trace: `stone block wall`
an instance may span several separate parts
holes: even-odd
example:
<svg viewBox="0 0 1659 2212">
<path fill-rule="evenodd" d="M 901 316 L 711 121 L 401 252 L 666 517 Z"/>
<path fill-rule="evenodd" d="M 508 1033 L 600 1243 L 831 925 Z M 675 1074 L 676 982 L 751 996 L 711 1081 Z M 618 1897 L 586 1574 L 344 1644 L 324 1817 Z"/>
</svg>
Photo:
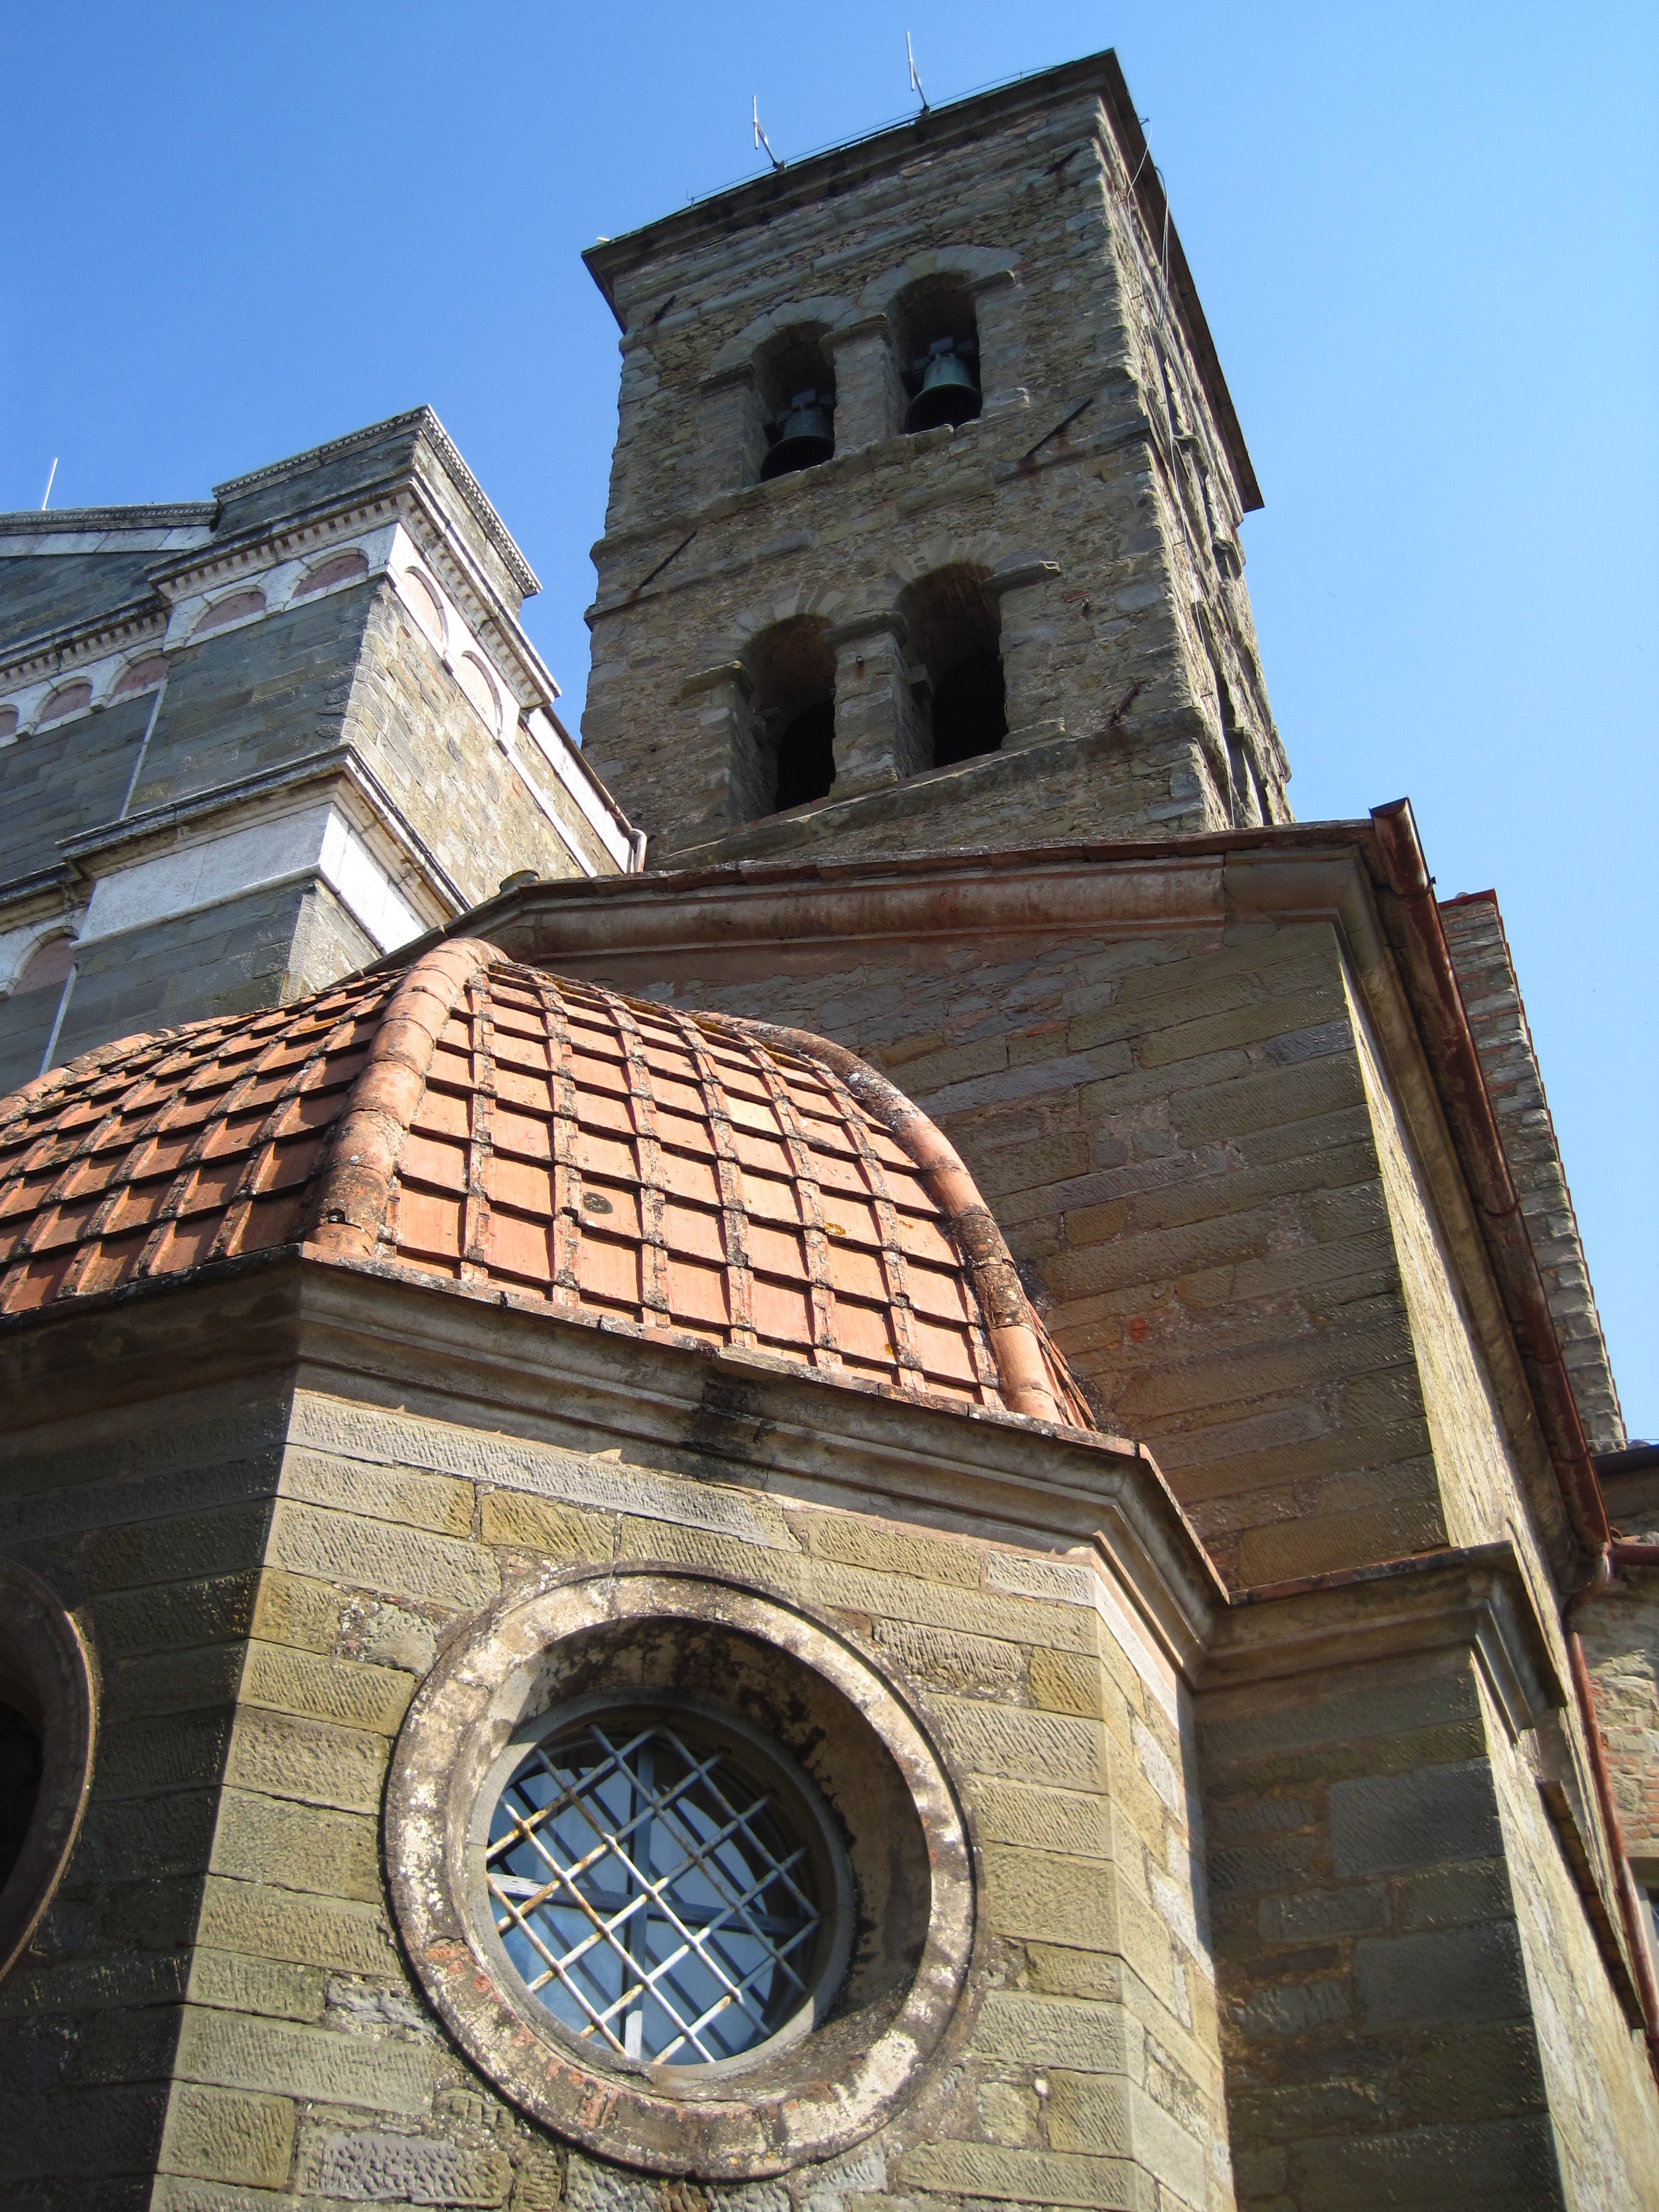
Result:
<svg viewBox="0 0 1659 2212">
<path fill-rule="evenodd" d="M 611 872 L 616 864 L 550 769 L 520 737 L 510 754 L 491 732 L 388 584 L 382 579 L 373 591 L 351 675 L 349 707 L 343 718 L 343 738 L 374 772 L 412 830 L 432 851 L 468 906 L 493 896 L 503 875 L 527 867 L 550 880 L 579 874 L 578 852 L 598 874 Z M 526 775 L 533 775 L 547 805 L 539 805 L 526 787 Z"/>
<path fill-rule="evenodd" d="M 77 1607 L 102 1670 L 112 1731 L 101 1741 L 94 1802 L 63 1893 L 30 1954 L 1 1991 L 0 2203 L 66 2212 L 97 2174 L 100 2205 L 232 2212 L 295 2199 L 544 2208 L 560 2203 L 681 2212 L 688 2201 L 757 2212 L 858 2199 L 859 2212 L 957 2205 L 964 2197 L 1162 2212 L 1220 2212 L 1231 2203 L 1185 1698 L 1173 1671 L 1120 1641 L 1091 1595 L 1095 1570 L 953 1529 L 838 1508 L 827 1485 L 811 1506 L 732 1484 L 730 1462 L 618 1461 L 489 1428 L 435 1397 L 412 1414 L 301 1391 L 290 1409 L 252 1405 L 234 1415 L 179 1408 L 110 1454 L 90 1423 L 67 1450 L 38 1433 L 12 1446 L 3 1540 Z M 688 2191 L 567 2149 L 520 2117 L 441 2033 L 397 1942 L 382 1866 L 380 1804 L 391 1745 L 434 1655 L 516 1580 L 551 1563 L 688 1565 L 775 1592 L 824 1618 L 906 1686 L 958 1775 L 979 1846 L 981 1936 L 953 2051 L 895 2121 L 844 2157 L 775 2182 Z"/>
<path fill-rule="evenodd" d="M 1009 794 L 1018 793 L 1018 836 L 1054 835 L 1086 815 L 1096 835 L 1150 835 L 1285 817 L 1287 768 L 1274 733 L 1255 645 L 1236 530 L 1255 485 L 1225 442 L 1193 334 L 1164 278 L 1115 124 L 1084 66 L 969 106 L 975 126 L 936 118 L 919 141 L 900 131 L 848 168 L 809 166 L 774 194 L 718 201 L 590 255 L 623 325 L 620 422 L 596 604 L 585 737 L 593 763 L 652 833 L 658 857 L 710 845 L 732 854 L 808 842 L 817 849 L 901 849 L 1007 840 Z M 903 700 L 892 702 L 884 772 L 850 672 L 838 686 L 837 788 L 799 823 L 743 824 L 762 802 L 745 770 L 747 695 L 710 696 L 714 672 L 750 670 L 754 645 L 774 623 L 805 617 L 835 635 L 882 621 L 902 661 L 911 648 L 901 600 L 918 580 L 960 568 L 998 601 L 1012 752 L 1032 749 L 1014 774 L 982 762 L 876 802 L 848 789 L 908 776 Z M 753 480 L 758 450 L 742 426 L 769 347 L 795 325 L 822 332 L 837 362 L 836 453 L 823 465 L 766 483 Z M 910 287 L 956 282 L 975 301 L 986 405 L 979 420 L 904 436 L 896 362 Z"/>
<path fill-rule="evenodd" d="M 22 1960 L 0 1986 L 0 2203 L 17 2208 L 95 2203 L 116 2212 L 147 2205 L 189 1993 L 264 1975 L 268 2002 L 282 2002 L 283 1968 L 274 1963 L 244 1970 L 197 1947 L 225 1773 L 248 1754 L 236 1709 L 287 1417 L 282 1401 L 245 1389 L 161 1405 L 149 1424 L 83 1417 L 9 1438 L 0 1482 L 0 1549 L 33 1569 L 75 1613 L 97 1661 L 100 1714 L 91 1796 L 68 1872 Z"/>
<path fill-rule="evenodd" d="M 1362 1045 L 1351 981 L 1329 924 L 1223 920 L 1108 937 L 1039 924 L 992 945 L 937 938 L 913 945 L 837 939 L 824 908 L 828 941 L 702 952 L 610 954 L 605 972 L 653 996 L 765 1017 L 835 1037 L 887 1073 L 950 1135 L 999 1219 L 1030 1291 L 1106 1428 L 1147 1441 L 1224 1575 L 1237 1586 L 1265 1583 L 1397 1557 L 1499 1534 L 1514 1474 L 1392 1103 Z M 1472 1374 L 1480 1386 L 1462 1424 L 1455 1393 Z"/>
<path fill-rule="evenodd" d="M 59 1066 L 108 1038 L 180 1024 L 214 1014 L 289 1002 L 376 958 L 379 951 L 325 884 L 306 880 L 282 884 L 86 945 L 80 949 L 53 1060 Z M 40 1045 L 21 1024 L 9 1059 L 0 1059 L 0 1085 L 15 1088 L 40 1073 Z M 60 994 L 45 991 L 0 1004 L 0 1053 L 9 1041 L 8 1019 L 15 1007 L 40 1020 L 34 1000 L 49 1000 L 55 1014 Z"/>
<path fill-rule="evenodd" d="M 1538 1788 L 1555 1723 L 1547 1711 L 1505 1711 L 1466 1627 L 1370 1640 L 1366 1619 L 1383 1587 L 1287 1603 L 1282 1652 L 1273 1655 L 1274 1625 L 1255 1624 L 1259 1677 L 1247 1684 L 1221 1678 L 1201 1700 L 1200 1737 L 1223 2039 L 1239 2203 L 1275 2212 L 1340 2205 L 1350 2212 L 1410 2203 L 1427 2212 L 1510 2205 L 1588 2207 L 1649 2202 L 1659 2137 L 1650 2076 Z M 1322 1611 L 1324 1628 L 1298 1666 L 1294 1648 Z"/>
<path fill-rule="evenodd" d="M 1575 1620 L 1592 1676 L 1618 1814 L 1638 1881 L 1652 1899 L 1659 1899 L 1659 1573 L 1650 1568 L 1627 1566 L 1615 1570 L 1610 1586 L 1599 1600 L 1581 1608 Z M 1659 1474 L 1651 1472 L 1603 1480 L 1604 1496 L 1616 1536 L 1633 1543 L 1659 1545 Z M 1655 1956 L 1659 1966 L 1659 1923 L 1656 1923 Z"/>
</svg>

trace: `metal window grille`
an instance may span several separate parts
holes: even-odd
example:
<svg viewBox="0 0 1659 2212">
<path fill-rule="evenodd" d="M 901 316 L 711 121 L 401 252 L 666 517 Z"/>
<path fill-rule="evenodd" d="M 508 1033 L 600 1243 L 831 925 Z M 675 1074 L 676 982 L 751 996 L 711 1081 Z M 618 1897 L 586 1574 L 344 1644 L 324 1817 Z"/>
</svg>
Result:
<svg viewBox="0 0 1659 2212">
<path fill-rule="evenodd" d="M 793 1832 L 775 1790 L 750 1775 L 727 1747 L 690 1738 L 665 1720 L 605 1716 L 574 1727 L 530 1750 L 511 1775 L 492 1814 L 485 1876 L 496 1932 L 523 1983 L 562 2022 L 624 2058 L 683 2066 L 738 2056 L 775 2033 L 806 2002 L 816 1936 L 823 1920 L 806 1844 Z"/>
</svg>

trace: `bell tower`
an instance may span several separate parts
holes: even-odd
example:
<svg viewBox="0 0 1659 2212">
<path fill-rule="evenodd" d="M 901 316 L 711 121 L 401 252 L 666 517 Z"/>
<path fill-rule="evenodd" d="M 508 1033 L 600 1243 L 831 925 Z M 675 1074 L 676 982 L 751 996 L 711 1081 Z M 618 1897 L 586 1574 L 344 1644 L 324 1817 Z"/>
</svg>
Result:
<svg viewBox="0 0 1659 2212">
<path fill-rule="evenodd" d="M 591 623 L 594 648 L 584 730 L 587 759 L 649 832 L 655 861 L 803 852 L 896 851 L 1072 836 L 1146 837 L 1288 820 L 1288 767 L 1269 710 L 1243 573 L 1238 525 L 1261 496 L 1200 306 L 1116 58 L 1110 52 L 994 90 L 776 172 L 594 248 L 586 257 L 623 330 L 619 427 Z"/>
</svg>

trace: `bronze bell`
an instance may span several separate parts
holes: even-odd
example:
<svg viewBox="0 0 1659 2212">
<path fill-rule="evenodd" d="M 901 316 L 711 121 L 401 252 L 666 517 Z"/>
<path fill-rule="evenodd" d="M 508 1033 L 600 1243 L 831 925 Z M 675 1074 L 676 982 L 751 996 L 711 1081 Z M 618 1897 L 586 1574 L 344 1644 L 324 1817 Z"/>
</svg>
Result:
<svg viewBox="0 0 1659 2212">
<path fill-rule="evenodd" d="M 833 395 L 823 395 L 810 391 L 796 394 L 784 412 L 775 441 L 763 462 L 760 477 L 765 481 L 817 465 L 830 459 L 834 453 Z"/>
<path fill-rule="evenodd" d="M 957 425 L 980 415 L 982 398 L 967 357 L 975 349 L 948 337 L 933 342 L 927 356 L 915 365 L 921 378 L 920 388 L 907 413 L 906 431 L 917 432 L 946 424 Z"/>
</svg>

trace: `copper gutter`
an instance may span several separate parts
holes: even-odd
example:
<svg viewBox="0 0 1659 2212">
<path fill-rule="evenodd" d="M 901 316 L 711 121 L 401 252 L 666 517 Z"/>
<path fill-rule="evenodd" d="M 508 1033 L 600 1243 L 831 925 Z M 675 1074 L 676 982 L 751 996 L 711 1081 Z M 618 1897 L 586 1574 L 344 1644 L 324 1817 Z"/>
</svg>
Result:
<svg viewBox="0 0 1659 2212">
<path fill-rule="evenodd" d="M 1573 1527 L 1591 1559 L 1589 1583 L 1593 1589 L 1606 1583 L 1611 1531 L 1541 1278 L 1482 1074 L 1408 799 L 1372 811 L 1371 818 L 1391 897 L 1383 904 L 1391 940 L 1407 970 L 1413 1005 L 1497 1279 Z"/>
</svg>

